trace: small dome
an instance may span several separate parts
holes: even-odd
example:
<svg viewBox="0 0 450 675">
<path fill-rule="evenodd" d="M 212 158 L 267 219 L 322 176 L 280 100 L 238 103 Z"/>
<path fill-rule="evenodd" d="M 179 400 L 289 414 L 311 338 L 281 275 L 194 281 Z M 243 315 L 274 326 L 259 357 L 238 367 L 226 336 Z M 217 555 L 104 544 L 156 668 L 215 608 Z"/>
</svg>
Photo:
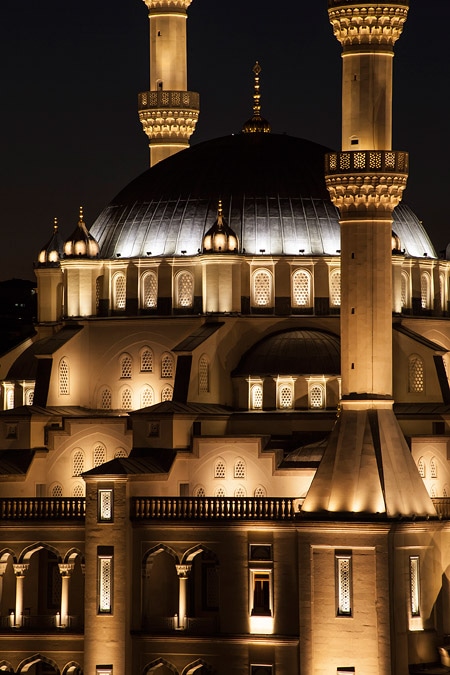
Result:
<svg viewBox="0 0 450 675">
<path fill-rule="evenodd" d="M 70 237 L 64 242 L 64 252 L 66 257 L 77 257 L 94 258 L 99 256 L 99 246 L 96 240 L 89 232 L 83 219 L 83 212 L 81 207 L 80 210 L 79 220 L 76 228 Z"/>
<path fill-rule="evenodd" d="M 275 377 L 279 375 L 336 375 L 340 373 L 340 339 L 335 335 L 324 331 L 305 329 L 296 329 L 273 334 L 263 339 L 246 352 L 233 373 L 233 376 L 270 376 Z"/>
<path fill-rule="evenodd" d="M 38 254 L 38 266 L 58 266 L 60 261 L 64 256 L 64 244 L 58 230 L 57 218 L 54 219 L 53 233 L 51 238 Z"/>
<path fill-rule="evenodd" d="M 203 252 L 207 253 L 210 252 L 225 253 L 229 252 L 236 253 L 238 252 L 238 239 L 236 235 L 224 220 L 221 200 L 219 200 L 217 218 L 214 224 L 206 233 L 203 240 Z"/>
</svg>

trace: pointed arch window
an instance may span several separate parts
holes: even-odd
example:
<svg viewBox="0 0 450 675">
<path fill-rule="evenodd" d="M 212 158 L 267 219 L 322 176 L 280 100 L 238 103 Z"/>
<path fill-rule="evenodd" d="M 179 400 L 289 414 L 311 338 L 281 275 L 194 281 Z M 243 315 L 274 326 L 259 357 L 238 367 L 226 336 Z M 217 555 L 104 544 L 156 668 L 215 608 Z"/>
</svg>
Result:
<svg viewBox="0 0 450 675">
<path fill-rule="evenodd" d="M 325 384 L 312 381 L 310 381 L 308 390 L 309 400 L 309 407 L 312 409 L 324 409 L 326 406 L 326 393 Z"/>
<path fill-rule="evenodd" d="M 340 270 L 335 269 L 330 274 L 330 305 L 333 307 L 340 307 L 341 303 L 341 274 Z"/>
<path fill-rule="evenodd" d="M 194 277 L 189 271 L 182 271 L 177 274 L 176 279 L 176 306 L 179 308 L 190 308 L 193 306 L 194 288 Z"/>
<path fill-rule="evenodd" d="M 76 483 L 73 487 L 72 492 L 72 496 L 78 498 L 83 498 L 84 496 L 84 489 L 83 484 L 79 483 Z"/>
<path fill-rule="evenodd" d="M 277 409 L 288 410 L 294 408 L 294 386 L 296 378 L 290 377 L 280 377 L 276 378 L 277 398 Z"/>
<path fill-rule="evenodd" d="M 153 309 L 157 307 L 158 280 L 156 273 L 152 271 L 148 271 L 142 276 L 141 283 L 141 307 L 144 309 Z"/>
<path fill-rule="evenodd" d="M 120 375 L 121 379 L 131 379 L 132 375 L 132 357 L 128 354 L 122 354 L 120 358 Z"/>
<path fill-rule="evenodd" d="M 100 307 L 100 303 L 102 290 L 103 282 L 103 275 L 100 276 L 96 278 L 95 287 L 95 301 L 96 311 L 98 311 Z"/>
<path fill-rule="evenodd" d="M 94 447 L 93 454 L 93 464 L 94 468 L 99 466 L 105 462 L 106 460 L 106 450 L 105 446 L 101 443 L 99 443 Z"/>
<path fill-rule="evenodd" d="M 9 388 L 6 393 L 6 409 L 9 410 L 13 409 L 15 403 L 14 390 L 13 388 Z"/>
<path fill-rule="evenodd" d="M 246 477 L 246 466 L 245 462 L 242 458 L 238 458 L 235 462 L 234 467 L 234 478 L 237 479 L 245 479 Z"/>
<path fill-rule="evenodd" d="M 310 273 L 304 270 L 296 270 L 292 277 L 292 305 L 295 307 L 311 307 L 311 277 Z"/>
<path fill-rule="evenodd" d="M 163 402 L 172 400 L 173 393 L 173 389 L 170 385 L 166 385 L 162 390 L 161 395 L 161 401 Z"/>
<path fill-rule="evenodd" d="M 63 495 L 63 489 L 61 484 L 59 483 L 55 483 L 51 486 L 50 495 L 52 497 L 57 498 L 61 498 Z"/>
<path fill-rule="evenodd" d="M 223 486 L 220 486 L 215 489 L 214 496 L 217 497 L 221 498 L 226 496 L 225 490 Z"/>
<path fill-rule="evenodd" d="M 222 458 L 218 458 L 215 463 L 214 468 L 214 478 L 224 479 L 226 476 L 226 466 L 225 462 Z"/>
<path fill-rule="evenodd" d="M 140 354 L 140 372 L 153 372 L 153 350 L 149 347 L 144 347 Z"/>
<path fill-rule="evenodd" d="M 174 360 L 171 354 L 166 354 L 162 355 L 161 362 L 161 378 L 165 379 L 169 378 L 173 378 L 174 372 Z"/>
<path fill-rule="evenodd" d="M 144 387 L 141 393 L 141 407 L 143 408 L 154 405 L 154 393 L 152 387 L 148 386 Z"/>
<path fill-rule="evenodd" d="M 69 364 L 67 358 L 62 358 L 59 364 L 59 395 L 69 395 L 70 391 L 70 377 Z"/>
<path fill-rule="evenodd" d="M 110 388 L 108 387 L 104 387 L 101 393 L 100 405 L 101 409 L 106 410 L 110 410 L 112 406 L 112 393 Z"/>
<path fill-rule="evenodd" d="M 25 405 L 31 406 L 33 405 L 34 395 L 34 389 L 30 389 L 32 388 L 25 390 Z"/>
<path fill-rule="evenodd" d="M 401 271 L 401 308 L 404 309 L 408 308 L 410 306 L 410 302 L 409 297 L 410 299 L 409 286 L 409 276 L 405 271 Z"/>
<path fill-rule="evenodd" d="M 273 304 L 273 285 L 272 274 L 266 269 L 258 269 L 253 273 L 252 282 L 252 303 L 254 307 L 271 307 Z"/>
<path fill-rule="evenodd" d="M 263 388 L 261 384 L 254 384 L 251 388 L 251 393 L 250 397 L 251 403 L 251 409 L 256 410 L 261 410 L 263 407 Z"/>
<path fill-rule="evenodd" d="M 267 493 L 265 488 L 261 485 L 260 485 L 255 488 L 254 495 L 255 498 L 263 498 L 267 496 Z"/>
<path fill-rule="evenodd" d="M 204 487 L 200 485 L 194 489 L 194 496 L 197 497 L 204 497 L 206 496 L 206 492 Z"/>
<path fill-rule="evenodd" d="M 73 467 L 72 472 L 73 476 L 79 476 L 83 473 L 84 469 L 84 453 L 81 449 L 75 451 L 73 455 Z"/>
<path fill-rule="evenodd" d="M 124 387 L 121 392 L 121 409 L 126 410 L 131 410 L 133 406 L 132 405 L 132 391 L 130 387 Z"/>
<path fill-rule="evenodd" d="M 206 355 L 202 355 L 199 360 L 199 393 L 209 393 L 209 361 Z"/>
<path fill-rule="evenodd" d="M 422 309 L 429 309 L 431 306 L 431 282 L 429 274 L 426 272 L 421 273 L 421 305 Z"/>
<path fill-rule="evenodd" d="M 423 457 L 420 457 L 417 464 L 419 475 L 423 478 L 427 477 L 426 476 L 426 467 L 425 462 Z"/>
<path fill-rule="evenodd" d="M 114 454 L 114 458 L 126 458 L 128 455 L 125 449 L 123 448 L 117 448 Z"/>
<path fill-rule="evenodd" d="M 244 487 L 243 486 L 239 486 L 235 489 L 234 494 L 234 496 L 238 498 L 241 498 L 246 497 L 246 491 Z"/>
<path fill-rule="evenodd" d="M 113 306 L 114 310 L 124 310 L 126 306 L 126 279 L 124 273 L 117 273 L 113 278 Z"/>
<path fill-rule="evenodd" d="M 432 457 L 430 461 L 430 477 L 434 479 L 436 479 L 438 476 L 437 462 L 435 457 Z"/>
<path fill-rule="evenodd" d="M 420 393 L 424 392 L 424 375 L 425 377 L 424 368 L 424 363 L 422 358 L 418 355 L 413 354 L 409 358 L 409 392 L 414 393 Z"/>
</svg>

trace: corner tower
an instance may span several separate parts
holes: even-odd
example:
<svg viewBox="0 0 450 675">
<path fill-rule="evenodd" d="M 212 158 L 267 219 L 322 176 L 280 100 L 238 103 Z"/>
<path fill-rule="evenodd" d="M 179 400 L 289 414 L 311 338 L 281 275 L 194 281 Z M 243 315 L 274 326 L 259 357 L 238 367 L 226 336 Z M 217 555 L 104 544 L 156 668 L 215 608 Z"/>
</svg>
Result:
<svg viewBox="0 0 450 675">
<path fill-rule="evenodd" d="M 187 65 L 186 32 L 187 10 L 192 0 L 144 0 L 149 11 L 150 27 L 150 91 L 140 93 L 138 105 L 139 115 L 143 128 L 149 139 L 150 155 L 150 166 L 188 147 L 190 137 L 195 129 L 199 113 L 199 93 L 187 91 Z"/>
</svg>

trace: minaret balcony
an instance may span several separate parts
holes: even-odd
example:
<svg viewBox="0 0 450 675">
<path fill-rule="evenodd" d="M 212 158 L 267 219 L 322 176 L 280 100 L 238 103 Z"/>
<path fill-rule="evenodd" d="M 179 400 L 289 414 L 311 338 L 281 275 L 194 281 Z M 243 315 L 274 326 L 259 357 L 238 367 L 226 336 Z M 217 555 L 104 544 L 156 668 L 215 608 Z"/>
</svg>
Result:
<svg viewBox="0 0 450 675">
<path fill-rule="evenodd" d="M 194 131 L 199 115 L 199 96 L 198 92 L 164 90 L 145 92 L 139 94 L 138 105 L 139 117 L 143 127 L 144 131 L 152 142 L 165 142 L 169 139 L 181 139 L 186 143 Z"/>
<path fill-rule="evenodd" d="M 200 101 L 199 100 L 199 92 L 160 90 L 143 92 L 138 95 L 138 108 L 139 112 L 149 110 L 157 109 L 161 108 L 166 109 L 180 109 L 199 110 Z"/>
</svg>

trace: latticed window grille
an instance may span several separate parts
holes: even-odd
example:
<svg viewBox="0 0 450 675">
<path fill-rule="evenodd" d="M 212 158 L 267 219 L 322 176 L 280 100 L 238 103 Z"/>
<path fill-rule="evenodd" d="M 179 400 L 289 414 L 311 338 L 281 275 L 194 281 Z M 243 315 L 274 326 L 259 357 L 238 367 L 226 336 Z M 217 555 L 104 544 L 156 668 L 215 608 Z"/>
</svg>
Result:
<svg viewBox="0 0 450 675">
<path fill-rule="evenodd" d="M 420 577 L 419 556 L 410 556 L 409 561 L 410 590 L 411 615 L 414 617 L 420 616 Z"/>
<path fill-rule="evenodd" d="M 192 274 L 188 272 L 181 272 L 177 277 L 177 303 L 178 307 L 184 308 L 188 308 L 192 307 L 193 303 L 193 299 L 194 281 Z"/>
<path fill-rule="evenodd" d="M 51 491 L 51 496 L 57 498 L 59 498 L 63 496 L 63 492 L 62 485 L 58 483 L 57 483 L 52 486 Z"/>
<path fill-rule="evenodd" d="M 195 488 L 194 492 L 194 496 L 197 497 L 205 497 L 206 495 L 205 489 L 203 486 L 199 486 Z"/>
<path fill-rule="evenodd" d="M 324 407 L 324 387 L 318 384 L 314 385 L 310 388 L 310 407 L 314 409 L 320 409 Z"/>
<path fill-rule="evenodd" d="M 106 449 L 104 445 L 100 443 L 94 447 L 93 456 L 93 466 L 96 467 L 100 466 L 102 464 L 106 461 Z"/>
<path fill-rule="evenodd" d="M 253 276 L 253 302 L 255 306 L 262 307 L 267 307 L 271 305 L 272 295 L 272 278 L 270 273 L 266 270 L 257 270 Z"/>
<path fill-rule="evenodd" d="M 82 484 L 78 483 L 76 483 L 73 488 L 72 492 L 72 496 L 81 498 L 84 497 L 84 488 Z"/>
<path fill-rule="evenodd" d="M 423 457 L 420 457 L 417 465 L 419 473 L 422 478 L 425 478 L 426 476 L 426 467 L 425 462 Z"/>
<path fill-rule="evenodd" d="M 114 293 L 113 300 L 114 298 L 114 309 L 119 310 L 124 310 L 126 306 L 126 280 L 124 274 L 119 274 L 114 277 L 113 285 Z"/>
<path fill-rule="evenodd" d="M 131 355 L 125 354 L 120 357 L 120 370 L 121 372 L 120 377 L 123 379 L 130 379 L 132 376 L 132 360 Z"/>
<path fill-rule="evenodd" d="M 132 408 L 132 393 L 131 388 L 127 387 L 123 389 L 122 388 L 121 397 L 121 408 L 124 410 L 131 410 Z"/>
<path fill-rule="evenodd" d="M 430 489 L 430 496 L 433 498 L 437 497 L 436 485 L 432 485 Z"/>
<path fill-rule="evenodd" d="M 243 459 L 237 459 L 234 465 L 234 478 L 237 479 L 245 479 L 246 475 L 246 467 L 245 463 Z"/>
<path fill-rule="evenodd" d="M 437 467 L 437 463 L 435 458 L 433 457 L 430 462 L 430 474 L 431 478 L 435 478 L 434 479 L 438 477 L 437 473 L 438 473 Z"/>
<path fill-rule="evenodd" d="M 246 491 L 244 487 L 242 486 L 240 486 L 234 490 L 234 496 L 239 498 L 246 497 Z"/>
<path fill-rule="evenodd" d="M 114 454 L 114 457 L 117 458 L 125 458 L 128 456 L 126 450 L 123 448 L 117 448 Z"/>
<path fill-rule="evenodd" d="M 173 394 L 173 390 L 171 386 L 167 385 L 162 389 L 161 396 L 161 400 L 162 402 L 167 401 L 171 401 L 172 399 Z"/>
<path fill-rule="evenodd" d="M 336 558 L 337 595 L 337 601 L 338 605 L 337 610 L 338 615 L 346 616 L 350 616 L 352 611 L 351 604 L 351 556 L 337 555 Z"/>
<path fill-rule="evenodd" d="M 144 275 L 142 285 L 142 305 L 144 309 L 151 309 L 157 307 L 157 275 L 153 272 L 149 272 Z"/>
<path fill-rule="evenodd" d="M 153 351 L 149 348 L 144 348 L 141 353 L 140 360 L 140 368 L 141 372 L 153 372 Z"/>
<path fill-rule="evenodd" d="M 266 497 L 266 493 L 267 494 L 265 489 L 263 486 L 259 485 L 260 486 L 257 486 L 254 492 L 254 496 L 257 498 L 261 498 Z"/>
<path fill-rule="evenodd" d="M 424 391 L 424 366 L 423 361 L 421 357 L 417 355 L 412 355 L 409 359 L 409 391 L 413 393 L 419 393 Z"/>
<path fill-rule="evenodd" d="M 287 409 L 292 408 L 293 398 L 293 393 L 291 387 L 286 385 L 280 387 L 279 392 L 279 408 L 283 409 Z"/>
<path fill-rule="evenodd" d="M 112 405 L 112 393 L 110 389 L 105 387 L 102 391 L 101 398 L 101 408 L 105 410 L 107 410 L 111 409 Z"/>
<path fill-rule="evenodd" d="M 99 613 L 111 613 L 112 609 L 112 580 L 113 576 L 112 567 L 112 556 L 106 557 L 99 557 L 98 564 L 99 562 L 99 573 L 98 577 L 99 589 Z"/>
<path fill-rule="evenodd" d="M 169 354 L 163 354 L 161 361 L 161 378 L 172 378 L 174 373 L 174 362 L 173 357 Z"/>
<path fill-rule="evenodd" d="M 341 275 L 340 270 L 334 270 L 330 276 L 330 301 L 331 305 L 335 307 L 339 307 L 341 303 Z"/>
<path fill-rule="evenodd" d="M 382 156 L 380 152 L 373 151 L 369 153 L 369 164 L 371 169 L 380 169 L 382 164 L 381 159 L 382 161 Z"/>
<path fill-rule="evenodd" d="M 366 165 L 365 158 L 365 153 L 363 152 L 355 152 L 353 157 L 354 163 L 354 167 L 357 168 L 361 168 L 361 169 L 365 168 L 365 163 Z"/>
<path fill-rule="evenodd" d="M 98 515 L 100 521 L 111 521 L 113 517 L 113 489 L 100 489 L 98 492 Z"/>
<path fill-rule="evenodd" d="M 27 389 L 25 393 L 25 405 L 29 405 L 29 406 L 33 405 L 34 395 L 34 389 Z"/>
<path fill-rule="evenodd" d="M 67 360 L 63 358 L 60 362 L 59 367 L 59 391 L 60 395 L 68 395 L 70 387 L 69 376 L 69 366 Z"/>
<path fill-rule="evenodd" d="M 208 360 L 206 356 L 202 356 L 199 361 L 199 393 L 205 393 L 209 392 L 209 364 Z"/>
<path fill-rule="evenodd" d="M 224 497 L 226 496 L 225 489 L 221 486 L 219 486 L 215 491 L 215 496 L 218 497 Z"/>
<path fill-rule="evenodd" d="M 426 309 L 430 307 L 430 279 L 427 273 L 423 273 L 421 276 L 421 305 L 422 309 Z"/>
<path fill-rule="evenodd" d="M 95 289 L 95 302 L 96 310 L 98 310 L 100 305 L 101 293 L 102 284 L 103 280 L 103 276 L 100 276 L 96 278 Z"/>
<path fill-rule="evenodd" d="M 297 307 L 309 307 L 311 303 L 311 279 L 309 274 L 303 270 L 299 270 L 294 273 L 292 280 L 293 305 Z"/>
<path fill-rule="evenodd" d="M 14 389 L 9 389 L 6 394 L 6 409 L 10 410 L 14 408 Z"/>
<path fill-rule="evenodd" d="M 79 476 L 83 473 L 84 469 L 84 452 L 81 450 L 79 450 L 74 453 L 73 458 L 73 476 Z"/>
<path fill-rule="evenodd" d="M 226 466 L 224 460 L 220 459 L 218 459 L 215 464 L 214 469 L 214 478 L 225 478 L 226 476 Z"/>
<path fill-rule="evenodd" d="M 409 280 L 407 274 L 403 272 L 402 271 L 401 278 L 401 307 L 404 308 L 408 307 L 408 285 Z"/>
<path fill-rule="evenodd" d="M 145 387 L 141 394 L 141 406 L 142 408 L 147 407 L 153 405 L 154 401 L 153 389 L 150 387 Z"/>
<path fill-rule="evenodd" d="M 258 410 L 262 409 L 263 405 L 263 389 L 262 385 L 257 384 L 252 386 L 251 391 L 251 409 Z"/>
</svg>

